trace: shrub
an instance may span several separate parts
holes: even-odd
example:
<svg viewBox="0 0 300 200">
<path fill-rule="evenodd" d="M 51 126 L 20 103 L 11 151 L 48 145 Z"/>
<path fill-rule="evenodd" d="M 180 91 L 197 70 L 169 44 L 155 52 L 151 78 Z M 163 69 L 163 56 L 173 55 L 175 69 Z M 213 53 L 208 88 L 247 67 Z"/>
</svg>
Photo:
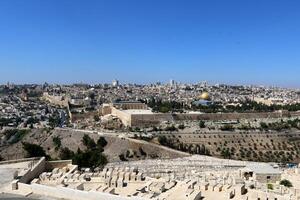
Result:
<svg viewBox="0 0 300 200">
<path fill-rule="evenodd" d="M 58 136 L 56 136 L 52 138 L 53 143 L 55 147 L 55 150 L 58 150 L 61 146 L 61 138 Z"/>
<path fill-rule="evenodd" d="M 268 183 L 267 186 L 267 187 L 269 190 L 273 190 L 274 189 L 273 184 Z"/>
<path fill-rule="evenodd" d="M 205 127 L 205 122 L 201 120 L 199 123 L 199 127 L 201 128 L 205 128 L 206 126 Z"/>
<path fill-rule="evenodd" d="M 158 142 L 162 145 L 167 145 L 168 141 L 166 137 L 167 136 L 162 135 L 164 136 L 159 136 L 158 138 Z"/>
<path fill-rule="evenodd" d="M 177 127 L 180 129 L 184 129 L 186 127 L 182 124 L 181 124 Z"/>
<path fill-rule="evenodd" d="M 143 147 L 139 147 L 139 151 L 142 156 L 147 156 L 147 153 L 141 148 Z"/>
<path fill-rule="evenodd" d="M 125 158 L 124 154 L 120 154 L 119 157 L 120 160 L 123 161 L 129 161 Z"/>
<path fill-rule="evenodd" d="M 103 148 L 107 145 L 107 142 L 105 138 L 104 137 L 100 137 L 97 141 L 97 145 Z"/>
<path fill-rule="evenodd" d="M 60 154 L 59 155 L 60 159 L 64 160 L 68 160 L 73 158 L 74 154 L 75 153 L 68 148 L 66 146 L 64 149 L 63 147 L 60 151 Z"/>
<path fill-rule="evenodd" d="M 85 134 L 84 135 L 82 139 L 83 144 L 88 148 L 90 149 L 94 149 L 96 146 L 96 145 L 95 141 L 91 138 L 90 137 L 89 135 Z"/>
<path fill-rule="evenodd" d="M 23 142 L 22 145 L 23 145 L 23 149 L 27 152 L 27 157 L 43 157 L 43 156 L 47 158 L 47 159 L 50 158 L 45 152 L 43 148 L 40 145 L 34 144 Z"/>
<path fill-rule="evenodd" d="M 280 185 L 282 185 L 289 188 L 294 186 L 292 184 L 289 180 L 285 179 L 280 181 Z"/>
<path fill-rule="evenodd" d="M 228 148 L 227 149 L 223 149 L 221 153 L 221 156 L 224 158 L 231 158 L 231 154 Z"/>
<path fill-rule="evenodd" d="M 106 156 L 102 154 L 100 150 L 96 149 L 90 150 L 89 149 L 85 151 L 84 152 L 79 149 L 78 149 L 77 153 L 75 153 L 72 160 L 74 164 L 77 164 L 79 168 L 86 167 L 90 168 L 103 167 L 106 163 L 107 165 L 107 160 Z"/>
<path fill-rule="evenodd" d="M 56 114 L 54 115 L 49 117 L 49 124 L 51 128 L 54 128 L 59 126 L 61 122 L 60 118 L 58 114 Z"/>
<path fill-rule="evenodd" d="M 153 126 L 152 129 L 152 131 L 159 131 L 159 129 L 155 126 Z"/>
<path fill-rule="evenodd" d="M 170 126 L 167 126 L 165 129 L 165 131 L 176 131 L 177 130 L 174 125 Z"/>
<path fill-rule="evenodd" d="M 4 133 L 6 139 L 9 140 L 9 143 L 12 144 L 19 142 L 28 132 L 29 134 L 29 130 L 19 129 L 9 129 L 11 130 L 6 130 Z"/>
<path fill-rule="evenodd" d="M 234 127 L 233 126 L 229 124 L 226 124 L 222 126 L 219 128 L 223 131 L 233 131 L 234 129 Z"/>
<path fill-rule="evenodd" d="M 103 146 L 107 144 L 106 140 L 102 137 L 99 138 L 96 145 L 95 141 L 86 134 L 85 134 L 82 139 L 83 144 L 88 148 L 84 151 L 84 152 L 79 149 L 78 148 L 77 152 L 72 155 L 72 159 L 73 163 L 78 165 L 79 168 L 85 167 L 94 168 L 98 167 L 102 167 L 108 163 L 106 156 L 102 154 L 103 150 Z M 67 148 L 65 152 L 68 157 L 73 152 L 68 152 Z"/>
<path fill-rule="evenodd" d="M 100 117 L 98 115 L 94 115 L 94 121 L 98 122 L 99 120 L 100 122 Z"/>
</svg>

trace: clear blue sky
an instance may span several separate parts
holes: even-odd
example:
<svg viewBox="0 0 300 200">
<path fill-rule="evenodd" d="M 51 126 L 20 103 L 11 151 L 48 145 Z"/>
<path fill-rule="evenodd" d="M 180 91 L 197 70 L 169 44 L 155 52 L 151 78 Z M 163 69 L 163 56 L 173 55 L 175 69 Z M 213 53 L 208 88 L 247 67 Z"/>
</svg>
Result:
<svg viewBox="0 0 300 200">
<path fill-rule="evenodd" d="M 132 82 L 145 83 L 159 81 L 167 81 L 171 78 L 183 82 L 194 82 L 205 80 L 215 83 L 250 84 L 261 84 L 294 87 L 300 87 L 300 1 L 296 0 L 121 0 L 80 0 L 0 0 L 0 82 L 31 83 L 55 82 L 60 83 L 86 82 L 90 83 L 109 82 L 115 78 L 123 82 Z"/>
</svg>

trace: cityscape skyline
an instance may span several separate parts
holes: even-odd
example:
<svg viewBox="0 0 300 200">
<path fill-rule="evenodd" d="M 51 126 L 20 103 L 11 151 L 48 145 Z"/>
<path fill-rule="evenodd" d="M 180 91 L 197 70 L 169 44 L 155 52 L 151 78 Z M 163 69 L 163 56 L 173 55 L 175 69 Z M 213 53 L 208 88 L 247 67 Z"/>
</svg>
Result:
<svg viewBox="0 0 300 200">
<path fill-rule="evenodd" d="M 161 81 L 167 82 L 171 78 L 180 82 L 196 82 L 200 80 L 216 83 L 266 85 L 272 85 L 284 87 L 300 87 L 297 74 L 300 73 L 300 62 L 299 58 L 300 48 L 298 37 L 300 33 L 300 15 L 297 9 L 300 3 L 295 1 L 286 2 L 282 1 L 253 1 L 249 2 L 229 1 L 224 2 L 220 1 L 211 2 L 195 1 L 186 2 L 180 1 L 158 1 L 144 2 L 136 1 L 122 2 L 90 1 L 83 5 L 80 1 L 30 1 L 0 1 L 0 8 L 0 41 L 1 45 L 0 52 L 0 82 L 4 84 L 9 81 L 16 83 L 41 83 L 45 82 L 69 84 L 79 82 L 93 83 L 104 82 L 109 82 L 113 79 L 118 79 L 123 82 L 147 83 Z"/>
<path fill-rule="evenodd" d="M 268 200 L 300 200 L 300 39 L 300 1 L 270 0 L 188 0 L 0 0 L 0 199 L 79 200 Z"/>
<path fill-rule="evenodd" d="M 0 86 L 6 85 L 7 86 L 38 85 L 42 85 L 46 84 L 51 85 L 60 85 L 65 86 L 78 85 L 82 84 L 83 85 L 88 85 L 92 87 L 94 86 L 101 85 L 111 85 L 117 87 L 117 86 L 136 85 L 144 86 L 151 85 L 158 85 L 165 86 L 170 85 L 174 86 L 175 85 L 179 86 L 196 85 L 200 85 L 205 83 L 206 85 L 215 86 L 221 85 L 234 86 L 255 87 L 276 88 L 287 89 L 300 90 L 300 88 L 298 87 L 293 87 L 278 85 L 259 84 L 245 83 L 237 83 L 215 82 L 210 82 L 206 80 L 200 80 L 192 82 L 183 82 L 172 79 L 166 80 L 161 81 L 161 80 L 150 82 L 133 82 L 135 81 L 129 82 L 124 81 L 126 82 L 121 81 L 118 79 L 113 79 L 109 81 L 103 81 L 87 82 L 83 81 L 71 82 L 53 82 L 49 81 L 39 82 L 14 82 L 8 81 L 4 83 L 0 82 Z M 116 80 L 119 84 L 115 85 L 114 81 L 115 83 Z M 173 84 L 170 83 L 172 80 Z"/>
</svg>

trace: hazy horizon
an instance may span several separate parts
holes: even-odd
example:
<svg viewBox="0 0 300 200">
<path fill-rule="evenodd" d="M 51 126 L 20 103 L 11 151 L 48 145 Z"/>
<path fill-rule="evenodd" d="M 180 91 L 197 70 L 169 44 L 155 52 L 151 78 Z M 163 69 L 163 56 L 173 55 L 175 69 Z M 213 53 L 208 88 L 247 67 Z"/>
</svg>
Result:
<svg viewBox="0 0 300 200">
<path fill-rule="evenodd" d="M 5 83 L 0 83 L 0 85 L 5 85 L 9 84 L 14 85 L 42 85 L 46 83 L 50 85 L 64 85 L 85 84 L 93 86 L 93 85 L 104 84 L 112 84 L 113 80 L 118 80 L 120 85 L 132 84 L 143 85 L 157 84 L 158 82 L 163 85 L 169 84 L 170 80 L 174 80 L 177 84 L 189 84 L 193 85 L 198 84 L 202 82 L 207 82 L 208 85 L 216 85 L 218 84 L 223 85 L 221 84 L 232 86 L 246 86 L 265 87 L 270 88 L 275 87 L 273 88 L 291 89 L 295 89 L 300 90 L 300 87 L 286 86 L 276 85 L 260 84 L 244 83 L 246 84 L 240 83 L 236 83 L 216 82 L 211 82 L 206 80 L 202 80 L 191 82 L 178 81 L 173 79 L 166 80 L 162 81 L 146 82 L 139 82 L 129 81 L 125 82 L 121 81 L 118 79 L 113 79 L 109 81 L 104 81 L 86 82 L 82 81 L 74 82 L 68 82 L 62 83 L 64 82 L 46 82 L 48 81 L 42 82 L 13 82 L 9 81 Z"/>
</svg>

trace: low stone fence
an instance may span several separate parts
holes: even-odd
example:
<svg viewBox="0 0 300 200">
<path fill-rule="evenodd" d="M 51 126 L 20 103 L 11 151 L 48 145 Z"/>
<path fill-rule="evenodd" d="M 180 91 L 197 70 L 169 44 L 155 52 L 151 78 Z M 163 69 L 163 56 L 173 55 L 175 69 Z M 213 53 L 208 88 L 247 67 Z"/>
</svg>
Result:
<svg viewBox="0 0 300 200">
<path fill-rule="evenodd" d="M 46 164 L 46 170 L 49 171 L 55 168 L 62 168 L 70 164 L 72 164 L 72 160 L 60 160 L 56 161 L 47 161 Z"/>
<path fill-rule="evenodd" d="M 33 158 L 26 158 L 14 160 L 1 161 L 0 164 L 0 165 L 9 164 L 18 163 L 22 162 L 26 162 L 38 160 L 41 158 L 35 157 Z"/>
<path fill-rule="evenodd" d="M 87 191 L 78 190 L 69 188 L 61 187 L 54 187 L 37 184 L 27 184 L 19 183 L 18 185 L 18 189 L 24 191 L 28 192 L 30 189 L 32 193 L 33 193 L 38 195 L 52 197 L 62 199 L 83 200 L 97 200 L 101 199 L 106 200 L 141 200 L 144 198 L 136 197 L 123 197 L 111 194 L 99 192 Z"/>
</svg>

